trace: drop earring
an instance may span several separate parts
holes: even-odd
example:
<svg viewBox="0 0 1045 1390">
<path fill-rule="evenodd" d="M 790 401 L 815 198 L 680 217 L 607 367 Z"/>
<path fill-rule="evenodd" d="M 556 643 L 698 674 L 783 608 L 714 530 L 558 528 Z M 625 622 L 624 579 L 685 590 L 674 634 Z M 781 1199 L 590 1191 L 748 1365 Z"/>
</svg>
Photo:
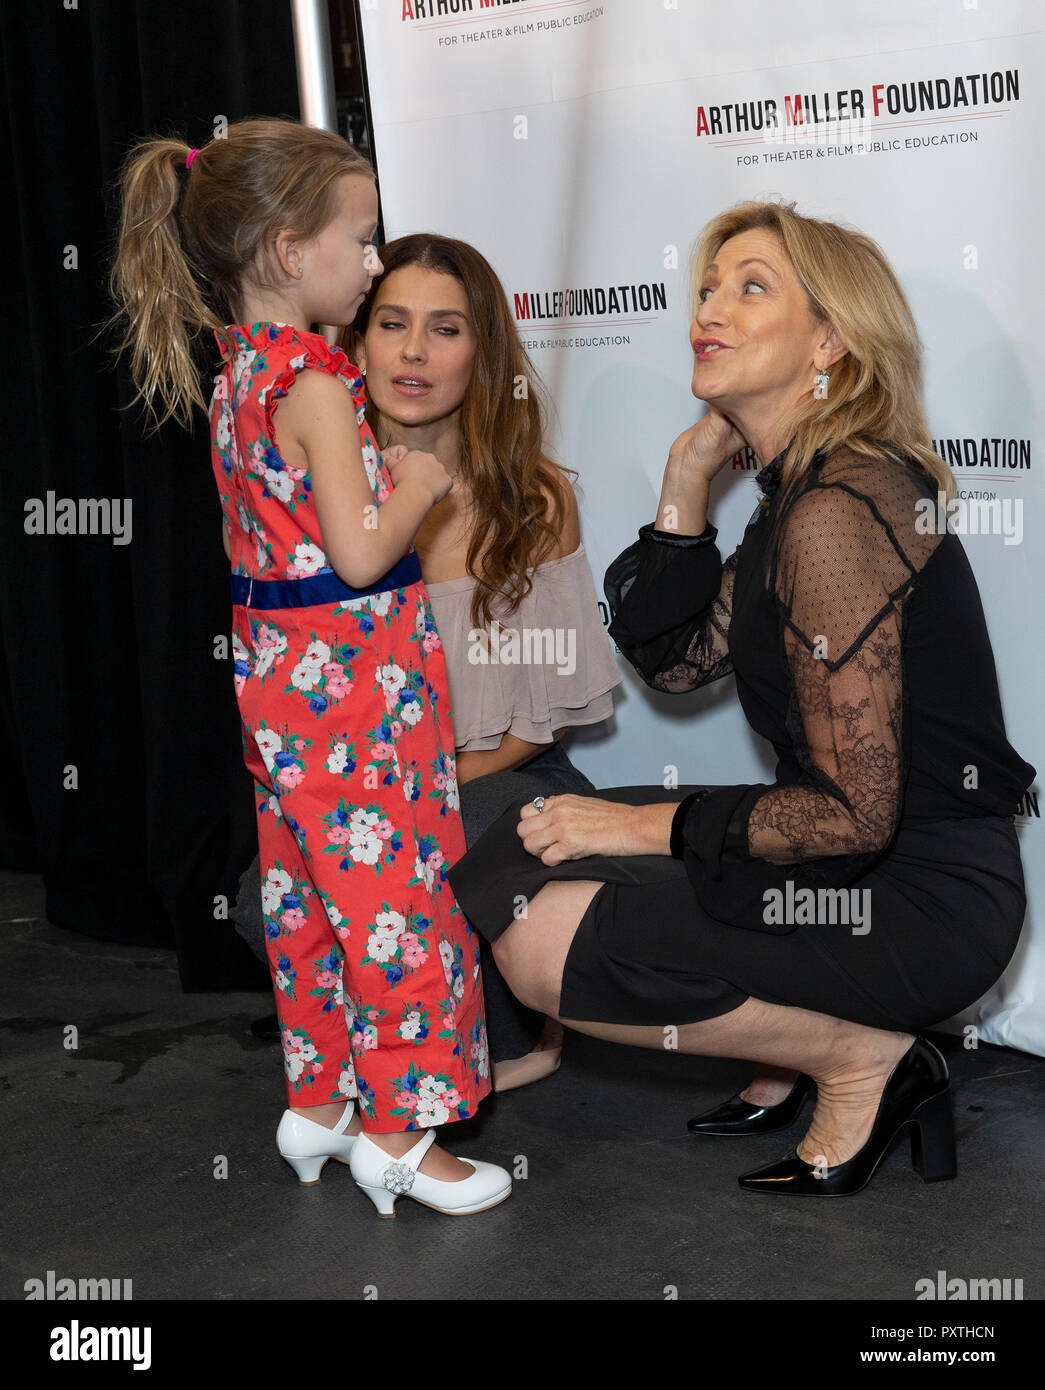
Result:
<svg viewBox="0 0 1045 1390">
<path fill-rule="evenodd" d="M 826 370 L 821 370 L 817 372 L 815 386 L 812 394 L 814 399 L 826 399 L 828 395 L 828 385 L 830 377 Z"/>
</svg>

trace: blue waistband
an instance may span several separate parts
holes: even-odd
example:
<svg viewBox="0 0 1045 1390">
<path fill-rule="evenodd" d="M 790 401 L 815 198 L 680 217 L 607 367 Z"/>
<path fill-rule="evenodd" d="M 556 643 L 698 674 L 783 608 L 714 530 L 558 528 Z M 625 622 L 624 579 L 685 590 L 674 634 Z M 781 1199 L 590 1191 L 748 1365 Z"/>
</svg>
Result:
<svg viewBox="0 0 1045 1390">
<path fill-rule="evenodd" d="M 386 573 L 369 586 L 357 589 L 346 584 L 332 571 L 294 580 L 258 580 L 248 576 L 235 574 L 231 575 L 231 596 L 233 604 L 261 610 L 308 607 L 335 603 L 401 588 L 419 581 L 422 577 L 420 562 L 416 552 L 412 549 Z"/>
</svg>

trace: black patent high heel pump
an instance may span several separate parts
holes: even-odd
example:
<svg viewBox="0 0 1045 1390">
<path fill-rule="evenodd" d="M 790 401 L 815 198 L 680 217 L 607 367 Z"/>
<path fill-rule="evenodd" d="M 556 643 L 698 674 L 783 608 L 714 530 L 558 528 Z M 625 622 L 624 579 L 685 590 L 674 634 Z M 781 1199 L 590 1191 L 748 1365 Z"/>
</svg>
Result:
<svg viewBox="0 0 1045 1390">
<path fill-rule="evenodd" d="M 866 1187 L 886 1154 L 905 1126 L 911 1126 L 911 1154 L 913 1164 L 925 1183 L 951 1179 L 957 1175 L 953 1119 L 950 1102 L 948 1069 L 942 1055 L 929 1040 L 918 1037 L 892 1072 L 882 1095 L 872 1130 L 864 1146 L 846 1162 L 832 1167 L 812 1165 L 799 1157 L 796 1149 L 779 1161 L 741 1176 L 737 1181 L 744 1190 L 780 1194 L 827 1196 L 852 1195 Z"/>
<path fill-rule="evenodd" d="M 732 1136 L 769 1133 L 789 1127 L 797 1118 L 808 1096 L 815 1088 L 812 1079 L 804 1074 L 799 1074 L 785 1099 L 773 1106 L 760 1106 L 743 1100 L 740 1095 L 735 1096 L 713 1109 L 687 1121 L 687 1130 L 693 1134 Z"/>
</svg>

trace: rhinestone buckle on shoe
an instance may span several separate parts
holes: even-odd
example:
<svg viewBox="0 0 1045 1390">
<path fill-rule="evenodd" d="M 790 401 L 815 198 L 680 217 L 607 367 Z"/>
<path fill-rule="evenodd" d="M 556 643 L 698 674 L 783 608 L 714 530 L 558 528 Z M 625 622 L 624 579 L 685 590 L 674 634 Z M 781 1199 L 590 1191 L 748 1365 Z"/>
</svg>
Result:
<svg viewBox="0 0 1045 1390">
<path fill-rule="evenodd" d="M 389 1165 L 383 1172 L 383 1183 L 385 1188 L 394 1195 L 403 1195 L 409 1192 L 414 1182 L 415 1174 L 410 1166 L 402 1162 Z"/>
</svg>

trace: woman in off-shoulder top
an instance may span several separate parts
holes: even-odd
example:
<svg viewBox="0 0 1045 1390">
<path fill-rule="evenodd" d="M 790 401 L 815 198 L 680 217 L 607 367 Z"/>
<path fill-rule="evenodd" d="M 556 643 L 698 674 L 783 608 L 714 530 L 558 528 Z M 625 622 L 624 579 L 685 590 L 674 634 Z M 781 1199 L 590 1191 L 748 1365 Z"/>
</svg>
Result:
<svg viewBox="0 0 1045 1390">
<path fill-rule="evenodd" d="M 511 801 L 550 786 L 562 793 L 595 790 L 557 741 L 571 727 L 598 723 L 612 715 L 612 690 L 622 680 L 599 614 L 595 588 L 580 536 L 577 503 L 566 472 L 542 452 L 546 406 L 541 384 L 518 338 L 502 286 L 489 262 L 468 243 L 427 233 L 395 239 L 378 250 L 384 273 L 376 278 L 346 337 L 345 347 L 366 378 L 369 416 L 386 459 L 394 460 L 398 445 L 435 453 L 454 480 L 452 491 L 431 509 L 414 540 L 446 659 L 461 811 L 467 843 L 473 842 Z M 479 938 L 494 1089 L 503 1091 L 550 1075 L 561 1059 L 562 1027 L 520 1003 L 503 982 L 485 940 Z"/>
<path fill-rule="evenodd" d="M 918 337 L 904 294 L 878 246 L 860 234 L 772 204 L 748 203 L 720 215 L 705 230 L 697 249 L 693 392 L 713 408 L 671 446 L 657 517 L 608 569 L 611 634 L 645 681 L 660 691 L 687 691 L 732 672 L 748 723 L 776 749 L 773 784 L 612 789 L 589 795 L 552 795 L 509 809 L 449 873 L 467 917 L 490 938 L 503 973 L 522 999 L 582 1031 L 633 1045 L 755 1060 L 761 1070 L 742 1096 L 689 1123 L 693 1133 L 758 1134 L 794 1121 L 812 1081 L 818 1096 L 810 1130 L 785 1159 L 739 1178 L 745 1189 L 772 1194 L 843 1195 L 865 1187 L 899 1130 L 912 1126 L 912 1155 L 926 1181 L 955 1176 L 946 1062 L 932 1043 L 914 1033 L 961 1012 L 994 985 L 1015 951 L 1026 901 L 1013 815 L 1035 770 L 1007 742 L 988 633 L 975 581 L 958 536 L 939 520 L 955 482 L 932 450 L 921 406 Z M 710 480 L 746 441 L 761 461 L 758 506 L 737 550 L 723 563 L 707 513 Z M 514 920 L 509 904 L 521 893 L 530 904 L 526 920 Z"/>
</svg>

